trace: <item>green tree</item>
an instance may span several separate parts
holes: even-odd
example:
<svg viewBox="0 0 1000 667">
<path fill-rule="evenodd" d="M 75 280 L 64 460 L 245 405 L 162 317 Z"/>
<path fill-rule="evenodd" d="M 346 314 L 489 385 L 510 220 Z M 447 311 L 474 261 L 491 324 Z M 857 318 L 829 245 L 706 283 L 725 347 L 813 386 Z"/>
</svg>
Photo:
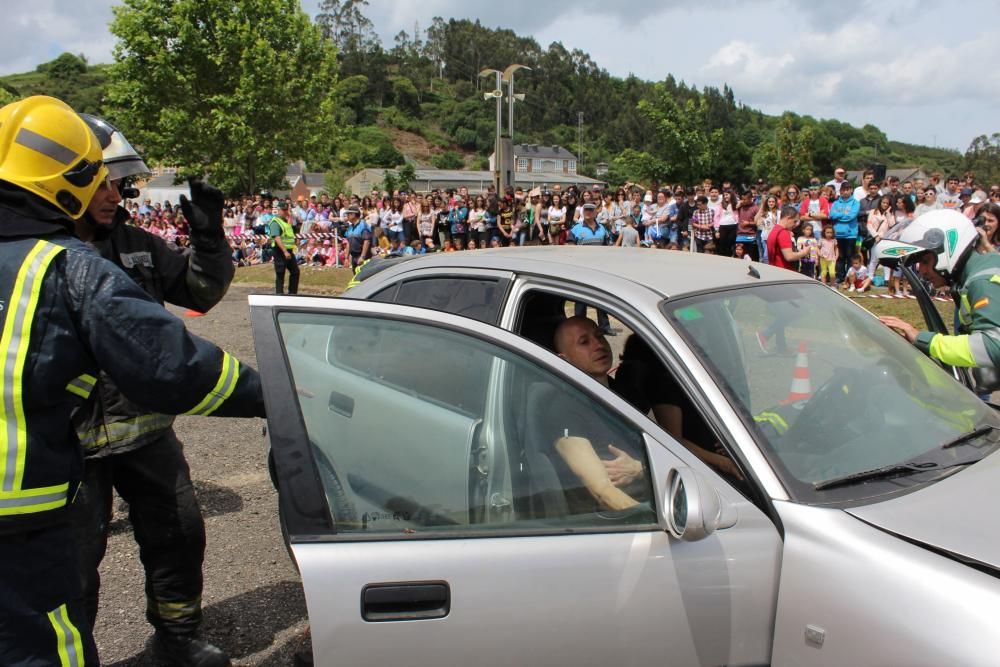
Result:
<svg viewBox="0 0 1000 667">
<path fill-rule="evenodd" d="M 432 164 L 439 169 L 446 169 L 450 170 L 461 169 L 465 166 L 461 154 L 454 151 L 446 151 L 432 157 Z"/>
<path fill-rule="evenodd" d="M 1000 133 L 996 132 L 989 136 L 981 135 L 972 141 L 964 157 L 964 168 L 975 173 L 978 182 L 990 184 L 1000 183 Z"/>
<path fill-rule="evenodd" d="M 324 167 L 328 162 L 337 131 L 335 97 L 337 67 L 335 49 L 301 9 L 298 0 L 127 0 L 115 8 L 110 30 L 118 38 L 109 94 L 114 118 L 133 142 L 142 146 L 150 160 L 180 167 L 185 173 L 208 173 L 214 182 L 228 191 L 253 191 L 260 187 L 282 187 L 288 162 L 301 158 Z"/>
<path fill-rule="evenodd" d="M 415 168 L 413 164 L 409 162 L 406 162 L 396 170 L 396 185 L 398 190 L 403 191 L 409 191 L 411 184 L 416 178 Z"/>
<path fill-rule="evenodd" d="M 767 180 L 772 183 L 784 185 L 807 182 L 813 173 L 813 164 L 812 151 L 815 138 L 813 128 L 809 125 L 797 131 L 794 126 L 794 115 L 786 113 L 782 118 L 772 141 L 759 143 L 753 154 L 751 169 L 754 174 Z"/>
<path fill-rule="evenodd" d="M 647 165 L 662 164 L 663 170 L 660 176 L 667 179 L 693 182 L 715 172 L 723 146 L 724 129 L 713 128 L 709 121 L 710 108 L 704 97 L 690 98 L 680 104 L 667 90 L 663 84 L 657 84 L 653 98 L 640 100 L 638 110 L 651 124 L 657 142 L 662 146 L 661 157 L 651 161 L 646 161 Z"/>
</svg>

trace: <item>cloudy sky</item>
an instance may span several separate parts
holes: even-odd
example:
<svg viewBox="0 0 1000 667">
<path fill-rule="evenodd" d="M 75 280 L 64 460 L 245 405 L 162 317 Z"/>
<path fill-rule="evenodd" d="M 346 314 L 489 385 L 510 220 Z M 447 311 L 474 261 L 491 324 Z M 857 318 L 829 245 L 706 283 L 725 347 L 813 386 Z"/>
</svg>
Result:
<svg viewBox="0 0 1000 667">
<path fill-rule="evenodd" d="M 836 118 L 855 125 L 876 124 L 892 139 L 965 150 L 974 136 L 1000 131 L 1000 41 L 993 33 L 1000 21 L 1000 4 L 993 0 L 945 3 L 922 0 L 887 0 L 879 3 L 851 0 L 825 4 L 798 0 L 745 0 L 741 2 L 653 0 L 608 3 L 603 0 L 581 0 L 568 4 L 533 0 L 371 0 L 366 12 L 387 45 L 401 28 L 412 32 L 415 22 L 426 28 L 432 16 L 478 19 L 486 26 L 507 27 L 534 38 L 544 47 L 554 41 L 589 52 L 595 61 L 614 75 L 634 74 L 655 81 L 669 74 L 699 86 L 730 84 L 739 101 L 772 114 L 787 110 L 823 118 Z M 0 46 L 0 74 L 26 71 L 64 51 L 84 54 L 93 62 L 110 62 L 114 40 L 107 29 L 114 0 L 33 0 L 29 3 L 3 0 L 8 29 Z M 320 0 L 302 0 L 305 9 L 314 14 Z"/>
</svg>

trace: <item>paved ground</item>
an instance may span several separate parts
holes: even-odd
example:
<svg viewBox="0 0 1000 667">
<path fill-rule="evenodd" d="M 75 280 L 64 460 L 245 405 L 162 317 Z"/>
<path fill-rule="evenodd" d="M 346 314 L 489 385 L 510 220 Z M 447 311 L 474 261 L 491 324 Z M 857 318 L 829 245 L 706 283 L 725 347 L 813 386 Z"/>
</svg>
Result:
<svg viewBox="0 0 1000 667">
<path fill-rule="evenodd" d="M 186 449 L 206 521 L 208 541 L 205 566 L 204 615 L 203 635 L 229 652 L 236 665 L 291 665 L 293 653 L 307 643 L 306 610 L 300 582 L 284 548 L 277 519 L 277 497 L 268 478 L 262 438 L 263 420 L 180 417 L 175 428 Z M 119 667 L 157 664 L 144 653 L 152 633 L 144 615 L 144 579 L 131 527 L 124 514 L 117 512 L 102 572 L 102 600 L 95 634 L 103 663 Z M 247 296 L 254 289 L 234 285 L 224 301 L 206 316 L 184 319 L 192 331 L 213 341 L 250 364 L 256 366 L 248 317 Z"/>
</svg>

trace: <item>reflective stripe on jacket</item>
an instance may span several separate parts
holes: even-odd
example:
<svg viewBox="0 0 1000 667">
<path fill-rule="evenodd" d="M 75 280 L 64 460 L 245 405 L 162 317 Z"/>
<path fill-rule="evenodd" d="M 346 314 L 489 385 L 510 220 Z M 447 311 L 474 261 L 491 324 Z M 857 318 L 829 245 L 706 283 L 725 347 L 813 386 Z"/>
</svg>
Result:
<svg viewBox="0 0 1000 667">
<path fill-rule="evenodd" d="M 973 252 L 967 261 L 955 290 L 959 296 L 958 302 L 962 331 L 956 335 L 949 335 L 921 332 L 915 341 L 916 346 L 931 357 L 949 365 L 959 367 L 1000 367 L 1000 255 L 993 253 L 981 253 Z"/>
<path fill-rule="evenodd" d="M 122 272 L 75 238 L 50 231 L 42 237 L 3 235 L 8 230 L 31 230 L 36 221 L 8 203 L 13 196 L 0 191 L 0 300 L 5 305 L 0 312 L 0 510 L 0 533 L 37 530 L 66 519 L 63 509 L 72 498 L 82 472 L 82 449 L 72 433 L 70 415 L 79 405 L 99 367 L 109 374 L 126 395 L 139 400 L 147 410 L 176 414 L 184 412 L 233 416 L 264 416 L 259 377 L 217 347 L 188 333 L 183 323 L 163 309 Z"/>
</svg>

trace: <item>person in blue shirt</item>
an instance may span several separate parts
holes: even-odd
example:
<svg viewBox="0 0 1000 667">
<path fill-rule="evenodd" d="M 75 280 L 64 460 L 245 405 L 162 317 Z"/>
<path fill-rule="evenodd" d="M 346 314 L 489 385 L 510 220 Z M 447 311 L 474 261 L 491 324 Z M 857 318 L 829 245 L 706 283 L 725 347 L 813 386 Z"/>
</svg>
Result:
<svg viewBox="0 0 1000 667">
<path fill-rule="evenodd" d="M 836 279 L 838 283 L 843 282 L 846 275 L 850 259 L 856 252 L 855 248 L 858 237 L 858 215 L 860 207 L 860 202 L 854 198 L 852 189 L 848 187 L 841 187 L 840 196 L 830 205 L 829 218 L 833 224 L 839 253 L 836 266 Z"/>
<path fill-rule="evenodd" d="M 596 217 L 596 205 L 592 202 L 585 202 L 582 207 L 583 212 L 581 221 L 574 225 L 569 232 L 568 241 L 577 245 L 588 246 L 605 246 L 610 244 L 610 234 L 606 228 L 598 223 Z M 616 331 L 611 328 L 608 314 L 597 308 L 598 327 L 601 333 L 605 335 L 616 335 Z M 582 302 L 576 302 L 574 308 L 575 317 L 586 317 L 587 304 Z"/>
<path fill-rule="evenodd" d="M 596 206 L 593 202 L 588 202 L 583 205 L 583 216 L 580 222 L 573 226 L 570 232 L 571 241 L 577 245 L 610 245 L 610 236 L 606 228 L 598 223 L 596 219 Z"/>
</svg>

